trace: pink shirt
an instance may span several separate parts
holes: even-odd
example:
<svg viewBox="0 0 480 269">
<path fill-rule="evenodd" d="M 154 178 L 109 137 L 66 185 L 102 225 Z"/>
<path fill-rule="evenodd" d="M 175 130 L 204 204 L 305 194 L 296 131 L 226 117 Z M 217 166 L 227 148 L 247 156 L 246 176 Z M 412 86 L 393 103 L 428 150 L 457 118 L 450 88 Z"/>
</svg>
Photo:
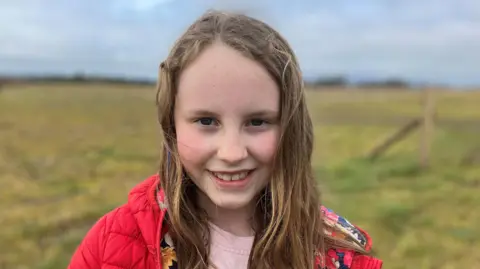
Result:
<svg viewBox="0 0 480 269">
<path fill-rule="evenodd" d="M 210 248 L 210 262 L 215 265 L 219 269 L 246 269 L 248 264 L 249 255 L 254 241 L 254 236 L 244 237 L 237 236 L 221 229 L 213 224 L 210 224 L 211 229 L 210 231 L 211 235 Z"/>
</svg>

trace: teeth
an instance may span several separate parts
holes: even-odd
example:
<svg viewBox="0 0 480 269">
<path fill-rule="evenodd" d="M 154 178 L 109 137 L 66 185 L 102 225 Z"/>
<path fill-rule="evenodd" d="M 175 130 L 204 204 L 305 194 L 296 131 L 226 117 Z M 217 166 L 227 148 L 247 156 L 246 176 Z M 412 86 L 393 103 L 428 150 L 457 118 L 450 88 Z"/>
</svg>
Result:
<svg viewBox="0 0 480 269">
<path fill-rule="evenodd" d="M 244 172 L 235 174 L 225 174 L 212 172 L 216 177 L 226 181 L 234 181 L 238 180 L 243 179 L 248 175 L 248 172 Z"/>
</svg>

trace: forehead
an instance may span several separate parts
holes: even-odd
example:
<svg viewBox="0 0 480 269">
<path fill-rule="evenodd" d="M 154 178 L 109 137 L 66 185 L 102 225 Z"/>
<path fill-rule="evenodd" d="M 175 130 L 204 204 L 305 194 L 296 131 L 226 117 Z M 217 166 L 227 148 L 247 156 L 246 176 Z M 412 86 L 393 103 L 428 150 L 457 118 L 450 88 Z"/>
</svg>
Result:
<svg viewBox="0 0 480 269">
<path fill-rule="evenodd" d="M 178 88 L 177 102 L 176 106 L 183 110 L 200 108 L 217 109 L 221 109 L 225 111 L 236 111 L 241 112 L 246 110 L 259 109 L 266 109 L 278 111 L 279 99 L 279 90 L 276 83 L 262 65 L 242 55 L 237 51 L 221 44 L 214 44 L 203 51 L 182 73 L 180 77 Z"/>
</svg>

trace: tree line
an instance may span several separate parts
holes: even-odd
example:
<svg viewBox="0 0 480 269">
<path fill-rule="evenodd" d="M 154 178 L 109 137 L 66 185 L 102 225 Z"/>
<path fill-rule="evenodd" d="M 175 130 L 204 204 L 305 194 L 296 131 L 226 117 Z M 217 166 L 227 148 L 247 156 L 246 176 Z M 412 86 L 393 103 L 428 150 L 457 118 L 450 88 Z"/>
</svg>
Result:
<svg viewBox="0 0 480 269">
<path fill-rule="evenodd" d="M 335 76 L 331 77 L 321 77 L 310 81 L 306 81 L 306 84 L 311 87 L 318 88 L 318 87 L 323 88 L 329 87 L 342 88 L 352 87 L 367 88 L 378 88 L 401 89 L 406 89 L 412 86 L 409 82 L 400 78 L 393 78 L 369 80 L 364 80 L 353 82 L 342 76 Z"/>
<path fill-rule="evenodd" d="M 4 76 L 0 75 L 0 86 L 9 83 L 23 82 L 40 83 L 71 82 L 69 83 L 105 83 L 124 84 L 147 85 L 153 85 L 156 83 L 156 79 L 140 78 L 132 78 L 117 76 L 118 77 L 110 76 L 88 75 L 82 73 L 77 73 L 70 75 L 47 75 L 25 76 Z M 305 80 L 305 84 L 310 88 L 347 88 L 351 87 L 362 88 L 378 88 L 401 89 L 407 89 L 413 86 L 408 81 L 398 78 L 392 78 L 373 80 L 366 80 L 353 82 L 342 76 L 334 76 L 330 77 L 320 77 L 316 79 Z"/>
</svg>

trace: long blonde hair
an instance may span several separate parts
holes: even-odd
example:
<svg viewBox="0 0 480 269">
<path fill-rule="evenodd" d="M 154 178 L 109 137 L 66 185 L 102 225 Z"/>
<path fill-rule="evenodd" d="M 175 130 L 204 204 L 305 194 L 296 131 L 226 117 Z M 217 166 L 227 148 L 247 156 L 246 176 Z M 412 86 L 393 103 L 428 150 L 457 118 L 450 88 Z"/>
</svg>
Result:
<svg viewBox="0 0 480 269">
<path fill-rule="evenodd" d="M 245 15 L 214 11 L 208 11 L 192 24 L 174 45 L 166 60 L 161 63 L 157 92 L 158 119 L 162 129 L 164 146 L 162 149 L 160 171 L 161 185 L 168 200 L 168 216 L 169 226 L 176 250 L 179 268 L 186 269 L 208 269 L 209 241 L 208 216 L 197 206 L 195 186 L 184 174 L 176 146 L 173 113 L 179 77 L 182 71 L 208 46 L 218 41 L 240 52 L 245 56 L 262 64 L 276 82 L 280 92 L 280 120 L 281 132 L 270 184 L 259 196 L 256 210 L 257 216 L 256 234 L 249 261 L 249 268 L 253 269 L 280 268 L 313 269 L 315 255 L 335 242 L 330 240 L 326 244 L 323 228 L 320 206 L 320 194 L 316 185 L 311 166 L 311 160 L 313 145 L 313 129 L 305 98 L 303 80 L 296 57 L 288 43 L 280 34 L 265 23 Z"/>
</svg>

